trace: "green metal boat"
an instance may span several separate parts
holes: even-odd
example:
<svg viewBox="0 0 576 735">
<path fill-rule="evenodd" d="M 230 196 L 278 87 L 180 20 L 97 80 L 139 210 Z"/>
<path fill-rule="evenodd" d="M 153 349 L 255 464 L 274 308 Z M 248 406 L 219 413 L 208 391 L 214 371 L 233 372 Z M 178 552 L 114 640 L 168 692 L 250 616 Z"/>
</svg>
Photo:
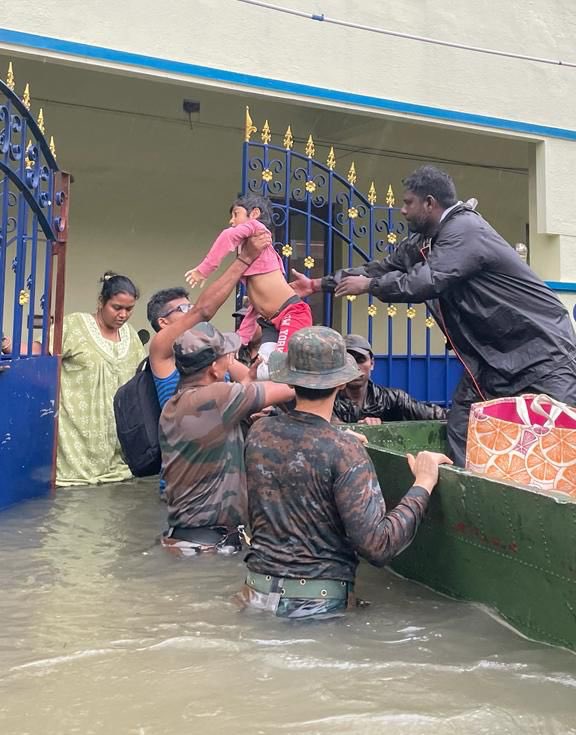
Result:
<svg viewBox="0 0 576 735">
<path fill-rule="evenodd" d="M 430 508 L 412 544 L 392 562 L 392 568 L 403 576 L 424 584 L 446 595 L 487 605 L 520 632 L 530 638 L 576 650 L 576 500 L 563 493 L 544 493 L 534 489 L 507 484 L 451 467 L 441 467 L 438 485 L 432 496 Z M 369 439 L 368 450 L 373 461 L 387 505 L 393 507 L 413 482 L 404 454 L 424 449 L 446 451 L 446 426 L 440 422 L 396 422 L 374 426 L 355 426 Z"/>
</svg>

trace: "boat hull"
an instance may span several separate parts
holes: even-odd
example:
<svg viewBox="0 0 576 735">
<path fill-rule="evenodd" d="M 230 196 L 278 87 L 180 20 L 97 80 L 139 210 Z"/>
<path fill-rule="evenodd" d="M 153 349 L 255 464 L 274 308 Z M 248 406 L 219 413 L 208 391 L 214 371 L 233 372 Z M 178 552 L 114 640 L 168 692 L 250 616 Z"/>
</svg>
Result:
<svg viewBox="0 0 576 735">
<path fill-rule="evenodd" d="M 576 650 L 576 500 L 562 493 L 553 494 L 500 482 L 455 468 L 441 468 L 438 486 L 432 496 L 429 510 L 412 544 L 392 562 L 392 568 L 403 576 L 415 580 L 449 596 L 485 604 L 525 635 L 534 639 Z M 445 451 L 445 425 L 438 422 L 398 422 L 375 427 L 357 426 L 369 439 L 368 449 L 374 464 L 387 505 L 392 508 L 411 485 L 412 479 L 405 457 L 405 452 L 423 449 Z"/>
</svg>

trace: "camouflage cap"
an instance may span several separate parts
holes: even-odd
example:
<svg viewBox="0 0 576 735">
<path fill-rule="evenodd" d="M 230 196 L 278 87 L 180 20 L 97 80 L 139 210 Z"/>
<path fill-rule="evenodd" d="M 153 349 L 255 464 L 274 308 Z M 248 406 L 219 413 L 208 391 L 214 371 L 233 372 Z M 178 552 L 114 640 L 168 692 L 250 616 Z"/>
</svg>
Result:
<svg viewBox="0 0 576 735">
<path fill-rule="evenodd" d="M 207 322 L 201 322 L 193 328 L 188 330 L 177 339 L 174 345 L 175 361 L 178 369 L 184 368 L 187 373 L 194 373 L 207 367 L 218 358 L 224 355 L 237 352 L 241 344 L 240 337 L 234 333 L 222 333 L 211 324 Z"/>
<path fill-rule="evenodd" d="M 345 337 L 346 350 L 349 352 L 353 352 L 364 356 L 373 355 L 372 347 L 366 338 L 358 334 L 350 334 Z"/>
<path fill-rule="evenodd" d="M 269 361 L 270 379 L 275 382 L 296 386 L 317 389 L 332 388 L 346 383 L 360 376 L 361 373 L 352 357 L 347 354 L 344 339 L 336 330 L 321 326 L 302 328 L 293 335 L 289 343 L 287 353 L 274 352 L 270 356 Z"/>
</svg>

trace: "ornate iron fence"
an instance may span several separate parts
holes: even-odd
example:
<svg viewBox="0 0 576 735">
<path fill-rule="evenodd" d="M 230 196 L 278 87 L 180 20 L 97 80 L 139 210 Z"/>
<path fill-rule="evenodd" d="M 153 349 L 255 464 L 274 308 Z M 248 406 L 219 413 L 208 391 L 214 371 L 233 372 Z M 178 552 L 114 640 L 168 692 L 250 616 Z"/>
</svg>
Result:
<svg viewBox="0 0 576 735">
<path fill-rule="evenodd" d="M 259 141 L 251 139 L 258 131 L 246 107 L 242 171 L 242 193 L 254 193 L 269 197 L 273 203 L 275 248 L 284 256 L 287 273 L 295 264 L 311 277 L 323 276 L 341 267 L 352 267 L 387 256 L 407 233 L 391 183 L 387 186 L 383 204 L 379 204 L 375 182 L 371 181 L 367 195 L 357 189 L 358 175 L 355 162 L 351 162 L 346 175 L 338 174 L 335 148 L 330 145 L 325 162 L 317 160 L 315 143 L 311 134 L 307 137 L 303 154 L 294 149 L 295 140 L 290 124 L 283 136 L 281 145 L 272 144 L 272 132 L 267 120 L 263 123 Z M 375 379 L 385 384 L 404 388 L 419 398 L 447 404 L 460 374 L 459 363 L 449 353 L 443 336 L 425 305 L 381 303 L 370 295 L 348 297 L 344 304 L 327 292 L 312 306 L 316 321 L 333 327 L 344 333 L 363 333 L 373 345 L 376 359 Z"/>
<path fill-rule="evenodd" d="M 43 109 L 34 118 L 29 84 L 25 86 L 21 99 L 16 93 L 13 67 L 10 63 L 6 83 L 0 81 L 0 323 L 4 337 L 0 357 L 0 466 L 3 472 L 0 487 L 0 508 L 25 499 L 48 494 L 54 484 L 59 368 L 59 355 L 61 351 L 64 285 L 65 244 L 67 236 L 69 176 L 58 168 L 53 137 L 46 141 Z"/>
<path fill-rule="evenodd" d="M 64 244 L 66 240 L 69 178 L 57 166 L 54 139 L 46 140 L 44 114 L 40 107 L 37 120 L 31 112 L 30 86 L 26 85 L 21 99 L 16 93 L 13 67 L 10 63 L 6 82 L 0 81 L 0 212 L 0 323 L 3 333 L 11 342 L 11 349 L 3 351 L 0 360 L 11 360 L 25 355 L 48 354 L 53 326 L 53 348 L 57 354 L 60 350 L 64 277 Z"/>
</svg>

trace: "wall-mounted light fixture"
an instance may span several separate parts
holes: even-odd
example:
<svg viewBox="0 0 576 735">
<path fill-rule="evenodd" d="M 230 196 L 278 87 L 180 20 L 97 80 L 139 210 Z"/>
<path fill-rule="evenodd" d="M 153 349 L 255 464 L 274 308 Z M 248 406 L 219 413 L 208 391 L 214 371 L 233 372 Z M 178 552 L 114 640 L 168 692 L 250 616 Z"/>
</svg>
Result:
<svg viewBox="0 0 576 735">
<path fill-rule="evenodd" d="M 196 100 L 187 99 L 185 98 L 182 102 L 182 109 L 188 116 L 189 121 L 191 129 L 193 129 L 193 115 L 197 116 L 200 112 L 201 107 L 201 103 Z"/>
</svg>

